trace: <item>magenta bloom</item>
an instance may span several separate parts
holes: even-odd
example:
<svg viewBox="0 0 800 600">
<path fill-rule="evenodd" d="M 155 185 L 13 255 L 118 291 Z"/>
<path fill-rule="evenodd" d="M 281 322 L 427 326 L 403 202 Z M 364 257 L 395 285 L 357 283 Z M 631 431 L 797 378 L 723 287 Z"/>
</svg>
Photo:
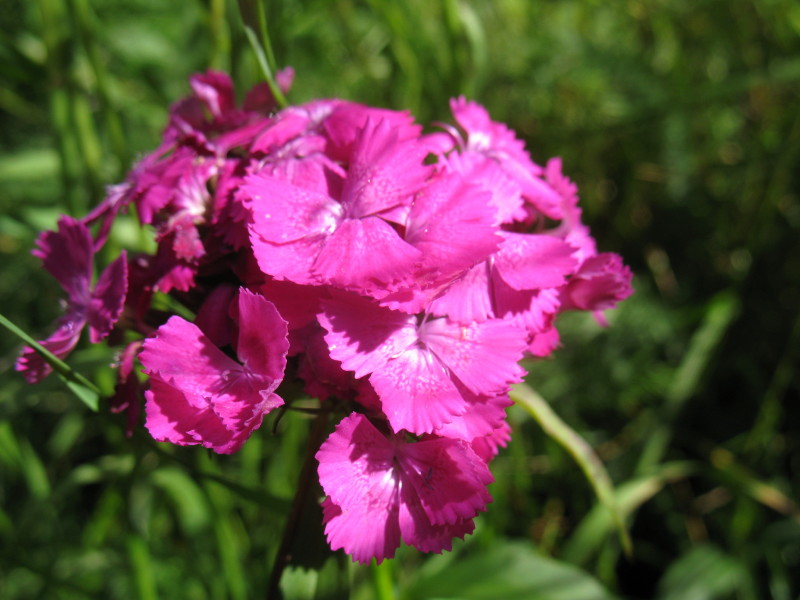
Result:
<svg viewBox="0 0 800 600">
<path fill-rule="evenodd" d="M 410 113 L 371 107 L 339 99 L 320 99 L 279 110 L 268 86 L 259 83 L 238 103 L 230 76 L 211 70 L 190 78 L 191 95 L 173 105 L 161 145 L 139 161 L 123 183 L 109 188 L 107 198 L 82 221 L 64 217 L 55 231 L 41 235 L 37 254 L 68 295 L 56 332 L 42 343 L 59 357 L 68 355 L 86 325 L 94 343 L 114 329 L 113 343 L 123 344 L 112 411 L 127 411 L 129 430 L 137 425 L 143 395 L 147 429 L 156 440 L 232 453 L 239 450 L 272 409 L 308 411 L 307 396 L 314 398 L 321 417 L 347 415 L 317 451 L 325 533 L 333 549 L 343 549 L 360 563 L 392 557 L 402 542 L 425 552 L 440 552 L 473 530 L 473 519 L 490 501 L 488 464 L 512 436 L 506 417 L 511 386 L 526 376 L 520 360 L 547 356 L 560 344 L 556 317 L 566 310 L 593 311 L 597 318 L 631 293 L 631 273 L 616 254 L 600 254 L 579 207 L 577 186 L 563 174 L 560 158 L 537 165 L 514 130 L 491 119 L 487 109 L 462 97 L 449 103 L 455 122 L 426 135 Z M 155 250 L 113 260 L 92 286 L 93 258 L 109 237 L 116 217 L 129 209 L 154 236 Z M 29 381 L 39 381 L 50 368 L 28 347 L 16 364 Z M 279 88 L 289 88 L 291 69 L 277 73 Z M 193 323 L 164 310 L 173 305 L 193 316 Z M 137 378 L 137 354 L 149 381 Z"/>
<path fill-rule="evenodd" d="M 523 379 L 524 371 L 518 364 L 525 346 L 525 332 L 512 324 L 499 320 L 461 325 L 444 318 L 426 319 L 381 307 L 364 298 L 345 297 L 323 302 L 323 312 L 317 318 L 328 332 L 325 337 L 332 358 L 341 362 L 344 369 L 354 372 L 356 377 L 370 376 L 369 380 L 380 398 L 384 412 L 395 432 L 405 430 L 415 434 L 429 433 L 465 413 L 472 405 L 506 393 L 511 385 Z"/>
<path fill-rule="evenodd" d="M 374 557 L 379 562 L 386 558 L 392 558 L 401 541 L 425 552 L 440 552 L 451 548 L 453 537 L 461 538 L 474 529 L 472 520 L 492 500 L 486 488 L 493 479 L 484 461 L 464 441 L 442 438 L 433 438 L 413 443 L 406 442 L 403 436 L 383 435 L 365 416 L 354 413 L 342 420 L 317 453 L 320 482 L 328 498 L 323 505 L 326 536 L 333 550 L 343 548 L 356 562 L 367 563 Z"/>
<path fill-rule="evenodd" d="M 620 256 L 613 253 L 603 253 L 587 259 L 576 274 L 562 290 L 562 303 L 565 310 L 573 309 L 594 311 L 601 323 L 605 324 L 601 311 L 613 308 L 633 292 L 631 285 L 632 274 L 629 268 L 624 265 Z"/>
<path fill-rule="evenodd" d="M 406 278 L 420 256 L 420 251 L 401 238 L 391 224 L 404 215 L 430 171 L 422 165 L 425 147 L 414 140 L 400 140 L 388 121 L 370 122 L 359 133 L 340 196 L 336 198 L 310 189 L 302 188 L 270 175 L 249 176 L 241 190 L 241 197 L 252 213 L 250 237 L 259 266 L 268 275 L 302 284 L 330 284 L 360 292 L 383 288 Z"/>
<path fill-rule="evenodd" d="M 175 315 L 159 328 L 156 338 L 147 339 L 139 358 L 150 378 L 150 389 L 146 393 L 146 425 L 154 439 L 184 445 L 200 444 L 219 453 L 234 453 L 261 424 L 264 415 L 284 403 L 274 391 L 282 381 L 288 347 L 286 323 L 272 304 L 259 295 L 240 288 L 238 302 L 238 317 L 239 331 L 236 354 L 240 362 L 234 361 L 219 348 L 195 325 Z"/>
<path fill-rule="evenodd" d="M 95 249 L 90 232 L 85 225 L 71 217 L 65 216 L 58 221 L 58 231 L 48 231 L 41 235 L 37 241 L 39 248 L 33 252 L 43 263 L 44 268 L 58 281 L 67 294 L 65 313 L 57 322 L 57 330 L 49 337 L 39 343 L 56 356 L 62 359 L 69 355 L 77 343 L 85 326 L 89 325 L 90 341 L 95 344 L 106 337 L 120 316 L 127 290 L 127 270 L 126 255 L 124 251 L 101 274 L 95 286 L 91 286 Z M 30 383 L 37 383 L 53 370 L 33 349 L 25 347 L 15 366 Z"/>
</svg>

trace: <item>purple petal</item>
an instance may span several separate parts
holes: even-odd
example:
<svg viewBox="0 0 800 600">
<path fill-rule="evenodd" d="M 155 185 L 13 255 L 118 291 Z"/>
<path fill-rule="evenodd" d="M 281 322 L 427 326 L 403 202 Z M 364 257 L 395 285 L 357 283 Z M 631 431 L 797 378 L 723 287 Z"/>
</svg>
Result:
<svg viewBox="0 0 800 600">
<path fill-rule="evenodd" d="M 315 457 L 319 463 L 318 472 L 321 486 L 333 503 L 347 511 L 366 505 L 377 511 L 385 511 L 397 500 L 395 490 L 398 483 L 395 472 L 395 448 L 385 436 L 379 432 L 365 416 L 353 412 L 341 421 L 316 453 Z"/>
<path fill-rule="evenodd" d="M 420 328 L 420 338 L 452 373 L 472 392 L 482 395 L 493 395 L 505 392 L 511 384 L 521 381 L 525 373 L 518 363 L 521 359 L 526 345 L 526 332 L 511 323 L 496 319 L 468 325 L 460 325 L 447 319 L 432 319 Z"/>
<path fill-rule="evenodd" d="M 494 316 L 493 302 L 490 283 L 490 267 L 485 261 L 474 266 L 455 281 L 437 298 L 430 304 L 430 312 L 437 315 L 447 315 L 453 320 L 461 323 L 480 322 Z"/>
<path fill-rule="evenodd" d="M 346 207 L 348 217 L 357 218 L 381 213 L 400 205 L 408 205 L 429 176 L 432 168 L 422 165 L 428 148 L 413 138 L 404 140 L 399 137 L 400 133 L 389 120 L 374 121 L 369 119 L 356 139 L 355 151 L 351 159 L 341 201 Z"/>
<path fill-rule="evenodd" d="M 504 233 L 505 240 L 495 258 L 494 265 L 503 280 L 514 289 L 525 290 L 558 287 L 564 283 L 567 276 L 573 272 L 578 265 L 572 254 L 575 250 L 567 243 L 549 235 Z"/>
<path fill-rule="evenodd" d="M 320 235 L 326 236 L 331 234 L 337 227 L 342 217 L 342 208 L 338 202 L 322 194 L 299 187 L 279 179 L 265 175 L 252 175 L 245 178 L 245 184 L 240 188 L 239 197 L 251 211 L 252 217 L 250 228 L 252 232 L 265 241 L 277 244 L 283 244 Z"/>
<path fill-rule="evenodd" d="M 178 441 L 174 443 L 200 443 L 220 453 L 229 453 L 238 450 L 254 429 L 260 426 L 263 415 L 282 404 L 282 399 L 272 393 L 280 381 L 235 362 L 214 345 L 196 326 L 175 315 L 158 330 L 157 337 L 146 340 L 139 359 L 151 377 L 151 389 L 147 396 L 148 402 L 147 413 L 155 415 L 154 430 L 158 431 L 159 439 L 180 440 L 191 438 L 194 442 Z"/>
<path fill-rule="evenodd" d="M 237 355 L 246 368 L 279 382 L 282 380 L 286 364 L 286 356 L 289 348 L 287 322 L 283 319 L 274 305 L 262 296 L 240 287 L 238 302 L 239 328 Z"/>
<path fill-rule="evenodd" d="M 465 412 L 469 407 L 469 403 L 450 378 L 448 369 L 426 348 L 412 347 L 395 358 L 388 361 L 386 365 L 372 374 L 369 380 L 381 400 L 383 409 L 395 433 L 404 430 L 416 434 L 429 433 Z"/>
<path fill-rule="evenodd" d="M 396 502 L 384 508 L 367 504 L 359 505 L 351 509 L 343 510 L 327 499 L 323 503 L 324 529 L 328 542 L 332 550 L 342 549 L 356 562 L 367 564 L 374 558 L 379 565 L 385 558 L 393 558 L 400 543 L 400 530 L 398 522 L 399 507 Z"/>
<path fill-rule="evenodd" d="M 58 322 L 58 326 L 55 332 L 45 340 L 38 343 L 60 359 L 66 358 L 76 346 L 85 323 L 80 315 L 66 314 Z M 29 383 L 37 383 L 52 372 L 52 367 L 35 351 L 29 347 L 24 347 L 15 365 L 15 370 L 22 373 Z"/>
<path fill-rule="evenodd" d="M 459 175 L 441 176 L 418 196 L 410 212 L 405 240 L 423 252 L 424 266 L 449 275 L 470 267 L 484 260 L 497 249 L 502 240 L 495 226 L 495 209 L 489 205 L 491 194 L 465 182 Z"/>
<path fill-rule="evenodd" d="M 357 378 L 363 377 L 382 367 L 391 358 L 404 350 L 417 341 L 416 322 L 415 317 L 379 306 L 368 299 L 352 294 L 338 294 L 335 298 L 322 301 L 323 312 L 318 315 L 319 322 L 328 332 L 325 337 L 332 358 L 341 362 L 344 369 L 354 372 Z"/>
<path fill-rule="evenodd" d="M 100 276 L 92 293 L 92 297 L 87 315 L 91 343 L 97 343 L 107 336 L 119 318 L 122 311 L 127 291 L 128 278 L 127 267 L 127 253 L 123 250 L 118 258 L 108 265 Z"/>
<path fill-rule="evenodd" d="M 33 254 L 42 260 L 44 268 L 57 280 L 68 295 L 70 302 L 84 306 L 88 299 L 92 275 L 94 250 L 90 232 L 84 224 L 69 216 L 62 216 L 58 223 L 58 231 L 45 231 L 37 240 L 38 249 L 34 250 Z"/>
<path fill-rule="evenodd" d="M 420 251 L 403 241 L 388 223 L 379 218 L 367 217 L 363 219 L 344 219 L 332 235 L 328 237 L 313 266 L 313 272 L 325 281 L 343 288 L 367 294 L 374 289 L 382 289 L 391 284 L 401 281 L 409 276 L 415 263 L 421 255 Z"/>
<path fill-rule="evenodd" d="M 485 510 L 487 503 L 492 501 L 486 486 L 494 480 L 485 462 L 477 456 L 466 442 L 444 438 L 438 438 L 400 446 L 398 460 L 403 472 L 403 482 L 412 485 L 429 521 L 435 525 L 452 525 L 475 516 L 479 512 Z"/>
<path fill-rule="evenodd" d="M 435 434 L 444 437 L 472 442 L 477 438 L 483 437 L 491 434 L 505 423 L 505 409 L 512 404 L 508 396 L 497 396 L 492 398 L 471 404 L 469 410 L 462 415 L 455 418 L 450 422 L 435 430 Z"/>
</svg>

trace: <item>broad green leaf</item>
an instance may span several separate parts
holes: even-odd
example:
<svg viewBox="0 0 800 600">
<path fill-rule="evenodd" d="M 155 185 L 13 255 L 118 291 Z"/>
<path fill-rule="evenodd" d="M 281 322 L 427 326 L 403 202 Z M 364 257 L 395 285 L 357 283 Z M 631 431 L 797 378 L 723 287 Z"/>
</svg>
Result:
<svg viewBox="0 0 800 600">
<path fill-rule="evenodd" d="M 22 453 L 22 472 L 24 475 L 31 494 L 34 498 L 41 499 L 47 498 L 51 493 L 50 483 L 45 466 L 30 443 L 27 439 L 20 440 L 20 449 Z"/>
<path fill-rule="evenodd" d="M 617 504 L 612 483 L 602 463 L 587 442 L 571 428 L 552 410 L 547 402 L 527 384 L 518 384 L 512 389 L 511 398 L 520 405 L 537 421 L 547 434 L 562 446 L 575 460 L 592 486 L 599 500 L 611 515 L 618 532 L 623 548 L 629 555 L 631 551 L 630 539 Z"/>
<path fill-rule="evenodd" d="M 709 545 L 702 545 L 692 549 L 671 565 L 659 582 L 657 600 L 714 600 L 720 598 L 729 598 L 739 585 L 746 566 L 732 557 Z"/>
<path fill-rule="evenodd" d="M 242 565 L 242 555 L 245 545 L 237 535 L 234 511 L 229 509 L 225 512 L 219 511 L 214 516 L 214 528 L 222 571 L 227 585 L 228 597 L 234 600 L 244 600 L 248 597 L 247 588 L 248 579 Z"/>
<path fill-rule="evenodd" d="M 317 571 L 303 568 L 286 567 L 283 572 L 280 583 L 280 590 L 283 600 L 312 600 L 314 596 L 317 584 L 318 575 Z"/>
<path fill-rule="evenodd" d="M 11 471 L 22 473 L 32 497 L 39 499 L 43 499 L 50 495 L 50 484 L 45 467 L 28 440 L 24 437 L 18 438 L 15 434 L 10 423 L 2 422 L 0 426 L 0 460 L 2 460 L 4 472 Z"/>
<path fill-rule="evenodd" d="M 372 578 L 374 592 L 376 600 L 394 600 L 395 596 L 394 592 L 393 577 L 393 561 L 389 560 L 384 560 L 378 565 L 374 559 L 370 565 L 370 571 Z"/>
<path fill-rule="evenodd" d="M 441 571 L 414 580 L 401 597 L 407 600 L 611 600 L 615 597 L 590 575 L 575 566 L 539 555 L 530 545 L 521 542 L 495 546 L 486 553 L 476 554 L 450 564 Z"/>
</svg>

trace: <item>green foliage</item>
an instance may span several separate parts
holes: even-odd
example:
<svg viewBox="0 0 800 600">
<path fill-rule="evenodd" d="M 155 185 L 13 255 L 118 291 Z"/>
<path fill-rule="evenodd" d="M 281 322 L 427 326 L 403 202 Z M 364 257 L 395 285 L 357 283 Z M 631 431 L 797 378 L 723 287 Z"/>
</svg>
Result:
<svg viewBox="0 0 800 600">
<path fill-rule="evenodd" d="M 290 65 L 297 71 L 289 102 L 336 96 L 415 112 L 421 122 L 448 119 L 448 98 L 467 93 L 526 138 L 535 161 L 563 155 L 566 170 L 580 186 L 585 215 L 603 250 L 618 251 L 635 268 L 637 293 L 612 315 L 608 330 L 581 315 L 566 315 L 560 324 L 563 346 L 550 360 L 529 364 L 529 384 L 602 462 L 615 488 L 605 488 L 631 535 L 633 554 L 624 556 L 613 519 L 589 488 L 573 457 L 519 406 L 509 411 L 515 439 L 493 464 L 493 503 L 473 535 L 451 553 L 427 558 L 403 548 L 396 559 L 373 568 L 347 567 L 347 558 L 318 553 L 319 514 L 308 515 L 298 524 L 297 545 L 309 547 L 301 565 L 288 568 L 279 586 L 286 598 L 466 598 L 797 598 L 800 593 L 800 428 L 798 363 L 800 359 L 800 185 L 800 7 L 791 0 L 559 1 L 283 0 L 262 3 L 273 52 L 262 59 L 269 69 Z M 306 452 L 306 418 L 297 414 L 269 420 L 235 457 L 212 456 L 203 450 L 160 447 L 139 430 L 126 439 L 122 416 L 109 414 L 104 398 L 114 386 L 107 366 L 114 358 L 85 343 L 69 359 L 68 373 L 79 373 L 100 387 L 99 412 L 88 411 L 56 377 L 30 387 L 12 370 L 20 344 L 15 335 L 0 336 L 0 595 L 4 598 L 247 598 L 264 596 Z M 0 308 L 9 321 L 39 340 L 57 316 L 60 290 L 29 254 L 38 231 L 53 227 L 60 212 L 83 215 L 141 154 L 157 145 L 169 105 L 187 92 L 187 75 L 212 66 L 231 71 L 241 91 L 263 77 L 233 1 L 182 2 L 83 0 L 6 0 L 0 7 Z M 131 228 L 120 227 L 110 244 L 131 249 L 143 242 Z"/>
</svg>

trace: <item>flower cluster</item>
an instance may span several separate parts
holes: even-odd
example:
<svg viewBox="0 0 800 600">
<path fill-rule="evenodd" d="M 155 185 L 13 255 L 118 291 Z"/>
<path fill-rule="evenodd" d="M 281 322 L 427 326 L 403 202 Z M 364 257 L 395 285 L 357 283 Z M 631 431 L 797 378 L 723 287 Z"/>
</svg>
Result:
<svg viewBox="0 0 800 600">
<path fill-rule="evenodd" d="M 37 254 L 68 294 L 67 309 L 54 334 L 41 344 L 63 359 L 74 347 L 87 324 L 94 343 L 116 329 L 142 334 L 122 350 L 114 408 L 128 410 L 135 425 L 139 394 L 145 395 L 146 427 L 156 440 L 201 445 L 223 454 L 238 451 L 270 411 L 296 400 L 276 394 L 283 380 L 297 380 L 327 410 L 343 417 L 317 453 L 327 541 L 360 562 L 391 557 L 402 541 L 423 551 L 441 552 L 473 529 L 473 519 L 490 501 L 488 464 L 511 436 L 505 417 L 510 388 L 526 375 L 519 362 L 526 356 L 545 357 L 559 344 L 554 318 L 564 310 L 604 311 L 629 295 L 631 274 L 615 254 L 600 254 L 581 216 L 576 188 L 563 174 L 558 158 L 537 166 L 512 130 L 491 120 L 484 107 L 459 97 L 450 103 L 455 124 L 425 134 L 410 114 L 338 100 L 319 100 L 278 110 L 267 86 L 256 86 L 238 107 L 229 77 L 217 71 L 191 77 L 192 96 L 173 106 L 161 146 L 138 163 L 123 184 L 112 187 L 105 201 L 83 220 L 63 216 L 56 231 L 41 235 Z M 105 243 L 117 214 L 133 209 L 142 225 L 155 232 L 156 252 L 119 256 L 91 285 L 94 256 Z M 33 383 L 50 370 L 32 349 L 25 349 L 16 366 Z M 154 308 L 153 298 L 166 293 L 195 315 L 192 321 Z M 149 380 L 140 384 L 133 365 L 137 356 Z M 293 74 L 286 70 L 277 79 L 287 89 Z"/>
</svg>

